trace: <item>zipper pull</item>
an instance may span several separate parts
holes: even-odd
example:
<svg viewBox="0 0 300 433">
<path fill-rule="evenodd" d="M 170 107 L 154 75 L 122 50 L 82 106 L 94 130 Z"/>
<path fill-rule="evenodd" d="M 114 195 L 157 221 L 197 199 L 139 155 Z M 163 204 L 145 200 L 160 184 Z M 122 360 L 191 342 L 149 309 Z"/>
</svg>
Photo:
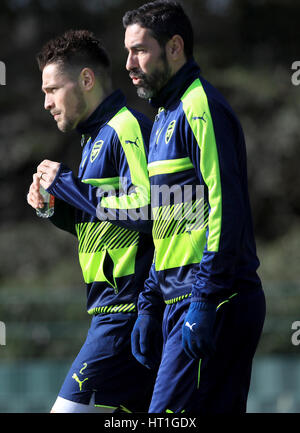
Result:
<svg viewBox="0 0 300 433">
<path fill-rule="evenodd" d="M 91 136 L 83 134 L 82 133 L 81 140 L 81 145 L 82 149 L 86 144 L 88 144 L 91 139 Z"/>
<path fill-rule="evenodd" d="M 158 121 L 159 119 L 159 117 L 161 112 L 164 111 L 164 107 L 160 107 L 158 110 L 158 112 L 156 116 L 155 117 L 155 121 Z"/>
</svg>

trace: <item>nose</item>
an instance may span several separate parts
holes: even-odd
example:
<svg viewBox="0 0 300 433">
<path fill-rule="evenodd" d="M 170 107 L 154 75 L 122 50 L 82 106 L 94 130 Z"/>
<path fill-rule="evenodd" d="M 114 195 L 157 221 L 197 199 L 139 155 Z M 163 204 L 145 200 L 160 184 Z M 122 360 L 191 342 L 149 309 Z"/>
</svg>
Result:
<svg viewBox="0 0 300 433">
<path fill-rule="evenodd" d="M 126 63 L 126 67 L 127 71 L 130 71 L 138 67 L 137 56 L 130 52 L 129 51 Z"/>
<path fill-rule="evenodd" d="M 45 110 L 51 110 L 53 108 L 54 104 L 53 98 L 52 98 L 50 94 L 46 94 L 45 96 L 44 105 Z"/>
</svg>

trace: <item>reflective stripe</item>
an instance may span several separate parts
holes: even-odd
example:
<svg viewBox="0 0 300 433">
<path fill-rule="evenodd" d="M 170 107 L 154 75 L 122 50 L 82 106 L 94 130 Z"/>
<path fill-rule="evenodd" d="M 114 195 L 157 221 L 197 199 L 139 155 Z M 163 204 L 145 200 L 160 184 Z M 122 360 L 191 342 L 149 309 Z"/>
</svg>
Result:
<svg viewBox="0 0 300 433">
<path fill-rule="evenodd" d="M 201 377 L 200 373 L 201 369 L 201 365 L 202 359 L 199 360 L 198 371 L 197 385 L 197 389 L 199 389 L 200 383 L 200 375 Z"/>
<path fill-rule="evenodd" d="M 154 240 L 161 239 L 169 237 L 194 230 L 200 230 L 206 227 L 208 222 L 208 210 L 207 203 L 202 199 L 192 202 L 188 202 L 169 205 L 170 206 L 153 207 L 153 215 L 154 219 L 152 235 Z"/>
<path fill-rule="evenodd" d="M 149 177 L 156 175 L 172 173 L 180 172 L 186 170 L 192 169 L 194 168 L 192 163 L 189 157 L 185 157 L 185 158 L 174 159 L 157 161 L 152 162 L 148 164 L 148 167 Z"/>
<path fill-rule="evenodd" d="M 98 404 L 94 404 L 95 407 L 100 408 L 107 409 L 109 410 L 103 410 L 102 414 L 103 413 L 111 413 L 115 412 L 116 408 L 117 409 L 119 408 L 115 406 L 102 405 Z"/>
<path fill-rule="evenodd" d="M 129 409 L 122 405 L 121 404 L 119 408 L 121 412 L 131 413 L 133 412 L 129 410 Z"/>
<path fill-rule="evenodd" d="M 182 295 L 172 299 L 166 300 L 165 299 L 165 303 L 169 305 L 170 304 L 172 304 L 180 301 L 184 299 L 188 299 L 186 298 L 191 297 L 191 292 L 190 294 Z"/>
<path fill-rule="evenodd" d="M 209 220 L 209 230 L 207 242 L 207 251 L 217 252 L 219 249 L 222 221 L 222 192 L 220 176 L 219 158 L 212 119 L 206 95 L 200 80 L 196 79 L 187 90 L 181 99 L 184 112 L 196 139 L 199 147 L 201 151 L 200 156 L 200 168 L 204 181 L 208 188 L 209 194 L 208 198 L 210 207 Z M 194 116 L 195 113 L 203 113 L 204 121 L 199 117 Z"/>
<path fill-rule="evenodd" d="M 175 413 L 177 412 L 175 412 L 170 409 L 166 409 L 166 411 L 164 412 L 169 413 Z M 184 409 L 179 412 L 178 413 L 184 413 L 185 411 L 185 409 Z"/>
<path fill-rule="evenodd" d="M 156 271 L 183 266 L 195 263 L 199 264 L 202 258 L 204 249 L 206 242 L 206 228 L 183 233 L 175 236 L 160 239 L 154 239 L 155 249 L 155 267 Z M 197 249 L 193 246 L 197 244 Z"/>
<path fill-rule="evenodd" d="M 107 249 L 111 250 L 133 246 L 138 244 L 139 238 L 139 233 L 132 230 L 130 230 L 117 226 L 105 221 L 106 222 L 86 222 L 75 224 L 79 242 L 79 253 L 93 253 L 103 251 Z"/>
<path fill-rule="evenodd" d="M 79 259 L 82 270 L 85 283 L 100 282 L 106 282 L 117 291 L 117 283 L 116 278 L 132 275 L 135 273 L 135 258 L 137 253 L 138 245 L 132 245 L 134 246 L 122 248 L 115 250 L 108 250 L 92 253 L 79 253 Z M 112 262 L 113 266 L 113 275 L 106 275 L 106 271 L 107 267 L 105 265 L 106 261 Z"/>
<path fill-rule="evenodd" d="M 116 226 L 108 222 L 88 222 L 76 224 L 76 228 L 79 244 L 79 259 L 83 274 L 84 280 L 87 284 L 94 282 L 106 282 L 117 291 L 117 285 L 116 278 L 135 274 L 135 260 L 137 252 L 139 240 L 139 233 Z M 113 275 L 106 275 L 107 270 L 113 265 Z"/>
<path fill-rule="evenodd" d="M 97 314 L 119 313 L 122 312 L 122 313 L 127 312 L 135 312 L 136 310 L 136 306 L 133 302 L 129 304 L 125 304 L 113 305 L 96 307 L 89 310 L 88 309 L 88 314 L 92 315 Z"/>
<path fill-rule="evenodd" d="M 92 179 L 82 179 L 82 182 L 86 184 L 89 184 L 96 187 L 101 187 L 103 190 L 108 191 L 114 189 L 119 189 L 119 185 L 120 179 L 119 177 L 110 177 L 112 178 Z"/>
<path fill-rule="evenodd" d="M 101 206 L 112 209 L 136 209 L 148 205 L 150 202 L 150 183 L 147 170 L 147 161 L 144 146 L 143 138 L 140 126 L 137 120 L 127 108 L 123 107 L 108 123 L 116 132 L 126 157 L 130 172 L 131 181 L 135 190 L 118 197 L 114 196 L 108 197 L 102 197 Z"/>
<path fill-rule="evenodd" d="M 196 200 L 192 203 L 181 203 L 173 205 L 152 208 L 153 215 L 154 219 L 152 233 L 156 252 L 155 263 L 155 268 L 157 271 L 186 265 L 194 263 L 200 263 L 205 245 L 206 241 L 206 233 L 208 222 L 208 208 L 206 203 L 201 199 Z"/>
<path fill-rule="evenodd" d="M 228 301 L 239 293 L 235 293 L 233 294 L 227 299 L 223 301 L 217 306 L 216 310 L 217 310 L 225 303 L 230 302 Z"/>
</svg>

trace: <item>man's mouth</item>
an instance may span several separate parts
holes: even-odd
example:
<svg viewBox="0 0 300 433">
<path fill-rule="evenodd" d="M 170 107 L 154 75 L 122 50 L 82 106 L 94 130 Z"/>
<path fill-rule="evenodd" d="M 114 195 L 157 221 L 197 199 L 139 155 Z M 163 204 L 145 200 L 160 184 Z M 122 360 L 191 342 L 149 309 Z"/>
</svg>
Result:
<svg viewBox="0 0 300 433">
<path fill-rule="evenodd" d="M 129 75 L 133 83 L 133 84 L 137 85 L 141 83 L 143 80 L 141 76 L 142 75 L 131 73 Z"/>
<path fill-rule="evenodd" d="M 133 84 L 138 85 L 141 81 L 142 80 L 138 77 L 132 77 L 132 80 Z"/>
<path fill-rule="evenodd" d="M 57 117 L 61 114 L 58 112 L 53 112 L 55 113 L 51 113 L 54 119 L 57 120 Z"/>
</svg>

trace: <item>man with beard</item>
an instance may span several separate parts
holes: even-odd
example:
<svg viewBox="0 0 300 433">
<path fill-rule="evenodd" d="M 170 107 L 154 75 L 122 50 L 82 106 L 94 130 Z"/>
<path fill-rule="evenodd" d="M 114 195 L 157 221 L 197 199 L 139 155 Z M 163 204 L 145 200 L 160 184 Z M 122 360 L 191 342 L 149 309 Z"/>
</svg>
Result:
<svg viewBox="0 0 300 433">
<path fill-rule="evenodd" d="M 148 208 L 150 201 L 150 188 L 146 160 L 151 123 L 145 116 L 128 108 L 124 96 L 120 90 L 113 91 L 110 76 L 110 60 L 105 50 L 92 33 L 82 30 L 75 31 L 71 30 L 44 45 L 37 58 L 42 75 L 42 89 L 45 95 L 45 109 L 49 110 L 61 132 L 67 132 L 76 129 L 82 137 L 83 154 L 77 177 L 65 164 L 47 160 L 39 164 L 27 197 L 28 203 L 34 208 L 43 207 L 43 199 L 39 192 L 40 185 L 55 197 L 55 209 L 51 221 L 60 228 L 78 236 L 79 245 L 79 257 L 87 290 L 87 310 L 92 317 L 89 331 L 85 342 L 68 373 L 51 412 L 93 412 L 144 411 L 148 408 L 154 381 L 154 373 L 138 363 L 131 353 L 130 336 L 136 317 L 136 305 L 139 292 L 149 271 L 153 255 L 153 245 L 149 221 L 133 218 L 142 210 Z M 125 214 L 129 211 L 136 211 L 132 216 Z"/>
<path fill-rule="evenodd" d="M 140 97 L 147 99 L 158 111 L 151 134 L 148 161 L 148 169 L 151 183 L 153 222 L 153 236 L 155 247 L 154 262 L 138 303 L 138 317 L 132 335 L 132 352 L 143 365 L 154 366 L 153 359 L 148 360 L 155 348 L 156 322 L 160 317 L 162 298 L 166 305 L 163 318 L 163 351 L 149 412 L 238 413 L 245 412 L 253 358 L 261 333 L 265 316 L 265 301 L 260 279 L 257 274 L 258 262 L 253 232 L 247 182 L 246 153 L 243 132 L 237 117 L 222 95 L 200 75 L 200 70 L 193 58 L 193 33 L 191 23 L 178 2 L 165 0 L 157 0 L 127 12 L 123 18 L 125 30 L 125 47 L 128 52 L 126 67 Z"/>
</svg>

